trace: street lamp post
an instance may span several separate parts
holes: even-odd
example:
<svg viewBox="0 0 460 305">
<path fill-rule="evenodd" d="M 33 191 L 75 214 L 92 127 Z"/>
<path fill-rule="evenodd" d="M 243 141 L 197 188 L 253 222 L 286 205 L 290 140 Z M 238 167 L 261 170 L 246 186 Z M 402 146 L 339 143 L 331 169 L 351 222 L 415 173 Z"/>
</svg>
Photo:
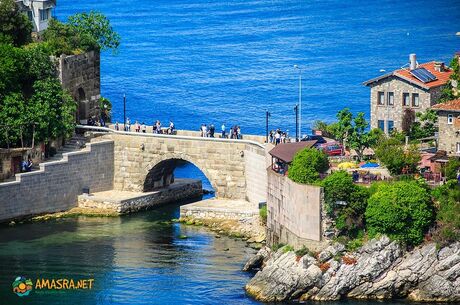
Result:
<svg viewBox="0 0 460 305">
<path fill-rule="evenodd" d="M 298 119 L 299 111 L 299 107 L 297 103 L 295 107 L 294 106 L 295 116 L 296 133 L 296 142 L 299 142 L 298 127 L 299 120 Z"/>
<path fill-rule="evenodd" d="M 270 115 L 271 115 L 269 111 L 267 109 L 266 114 L 266 143 L 268 143 L 269 131 L 268 132 L 269 124 L 269 119 Z"/>
<path fill-rule="evenodd" d="M 299 72 L 299 94 L 298 111 L 298 115 L 299 119 L 298 130 L 299 137 L 303 136 L 302 135 L 301 130 L 301 122 L 302 104 L 302 70 L 298 65 L 294 65 L 294 68 L 298 70 Z"/>
<path fill-rule="evenodd" d="M 123 109 L 124 115 L 124 119 L 123 123 L 124 121 L 123 128 L 125 132 L 126 130 L 126 96 L 124 93 L 123 97 L 123 101 L 124 109 L 123 107 L 124 111 Z"/>
</svg>

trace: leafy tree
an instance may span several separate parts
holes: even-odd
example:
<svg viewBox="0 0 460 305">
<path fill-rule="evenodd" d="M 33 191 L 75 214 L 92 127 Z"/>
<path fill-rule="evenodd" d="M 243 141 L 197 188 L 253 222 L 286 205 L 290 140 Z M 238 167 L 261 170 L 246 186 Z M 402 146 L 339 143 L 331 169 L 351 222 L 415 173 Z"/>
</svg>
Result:
<svg viewBox="0 0 460 305">
<path fill-rule="evenodd" d="M 416 146 L 410 146 L 406 149 L 401 143 L 398 139 L 392 138 L 382 138 L 379 142 L 375 149 L 375 153 L 377 157 L 388 169 L 392 175 L 399 175 L 403 173 L 408 174 L 416 172 L 416 169 L 420 160 L 420 155 Z"/>
<path fill-rule="evenodd" d="M 71 16 L 67 19 L 69 23 L 80 35 L 92 37 L 93 40 L 97 42 L 98 45 L 101 50 L 105 50 L 109 49 L 116 50 L 120 43 L 120 37 L 118 33 L 114 31 L 111 25 L 109 20 L 103 14 L 99 12 L 92 11 L 88 13 L 79 13 Z"/>
<path fill-rule="evenodd" d="M 110 122 L 111 120 L 111 115 L 112 105 L 109 99 L 102 97 L 99 100 L 99 106 L 101 110 L 101 115 L 102 119 L 106 122 Z"/>
<path fill-rule="evenodd" d="M 445 184 L 434 189 L 432 193 L 434 198 L 437 211 L 436 216 L 436 229 L 434 233 L 434 239 L 443 245 L 458 241 L 460 238 L 460 188 L 456 180 L 450 180 Z"/>
<path fill-rule="evenodd" d="M 322 181 L 321 185 L 324 189 L 326 209 L 329 215 L 336 219 L 336 227 L 342 234 L 346 234 L 350 237 L 356 236 L 364 227 L 364 215 L 366 208 L 369 195 L 369 191 L 365 188 L 354 184 L 350 175 L 344 171 L 337 171 L 328 176 Z M 343 204 L 337 204 L 337 202 L 343 202 Z"/>
<path fill-rule="evenodd" d="M 414 122 L 411 127 L 410 133 L 409 135 L 411 139 L 419 139 L 428 137 L 433 136 L 438 130 L 436 125 L 437 121 L 437 115 L 435 111 L 429 108 L 425 113 L 419 112 L 415 115 L 418 119 L 418 121 Z"/>
<path fill-rule="evenodd" d="M 2 99 L 11 92 L 19 92 L 22 88 L 21 84 L 22 80 L 21 78 L 26 72 L 24 63 L 25 63 L 23 50 L 8 44 L 0 44 L 0 106 L 2 102 Z"/>
<path fill-rule="evenodd" d="M 19 93 L 11 93 L 3 99 L 0 109 L 0 145 L 7 147 L 15 147 L 20 146 L 20 142 L 22 135 L 23 129 L 26 122 L 26 118 L 25 103 L 24 97 Z"/>
<path fill-rule="evenodd" d="M 433 209 L 428 191 L 422 187 L 415 181 L 400 181 L 389 184 L 381 184 L 378 189 L 369 199 L 365 214 L 366 220 L 366 227 L 370 236 L 373 237 L 378 234 L 385 234 L 392 238 L 406 243 L 409 245 L 416 245 L 422 242 L 424 234 L 432 223 L 433 219 Z"/>
<path fill-rule="evenodd" d="M 337 125 L 333 128 L 336 139 L 340 141 L 344 145 L 344 141 L 350 133 L 352 129 L 352 124 L 353 116 L 349 109 L 350 108 L 344 108 L 337 113 Z"/>
<path fill-rule="evenodd" d="M 364 149 L 368 148 L 375 145 L 382 135 L 382 131 L 379 129 L 374 129 L 369 131 L 365 131 L 369 124 L 365 119 L 363 112 L 360 112 L 353 120 L 353 124 L 350 131 L 347 139 L 347 143 L 349 147 L 355 150 L 357 154 L 359 160 L 362 160 L 364 151 Z"/>
<path fill-rule="evenodd" d="M 14 0 L 0 0 L 0 41 L 13 43 L 16 46 L 21 46 L 30 42 L 31 41 L 32 23 L 28 19 L 26 15 L 20 12 Z"/>
<path fill-rule="evenodd" d="M 43 39 L 46 43 L 46 46 L 51 54 L 58 56 L 65 54 L 69 55 L 82 53 L 86 51 L 98 49 L 97 43 L 94 38 L 87 34 L 79 32 L 76 28 L 68 24 L 59 21 L 55 19 L 51 19 L 47 29 L 43 33 Z"/>
<path fill-rule="evenodd" d="M 444 171 L 445 171 L 445 175 L 447 180 L 456 180 L 457 178 L 457 172 L 459 171 L 460 167 L 460 161 L 458 158 L 452 157 L 451 157 L 445 166 Z"/>
<path fill-rule="evenodd" d="M 319 174 L 327 171 L 329 167 L 328 157 L 325 153 L 314 148 L 308 148 L 300 151 L 296 154 L 289 168 L 288 177 L 292 180 L 299 183 L 313 183 L 319 179 Z"/>
<path fill-rule="evenodd" d="M 338 127 L 338 123 L 336 122 L 329 124 L 328 124 L 325 122 L 320 120 L 316 120 L 314 123 L 313 128 L 314 130 L 318 130 L 321 131 L 323 136 L 336 139 L 335 138 L 336 131 Z"/>
<path fill-rule="evenodd" d="M 450 81 L 443 87 L 441 96 L 439 100 L 439 102 L 446 102 L 455 99 L 459 97 L 459 94 L 458 87 L 460 84 L 460 68 L 459 61 L 458 59 L 454 57 L 450 63 L 450 67 L 453 71 L 452 75 L 450 77 Z M 458 85 L 454 87 L 453 83 L 455 82 Z"/>
<path fill-rule="evenodd" d="M 73 132 L 75 125 L 75 117 L 76 105 L 70 94 L 62 90 L 60 83 L 57 79 L 49 78 L 49 79 L 35 81 L 34 88 L 35 93 L 30 100 L 28 112 L 31 114 L 30 121 L 36 122 L 36 138 L 39 140 L 44 140 L 46 141 L 51 138 L 55 138 L 59 136 L 68 136 Z"/>
</svg>

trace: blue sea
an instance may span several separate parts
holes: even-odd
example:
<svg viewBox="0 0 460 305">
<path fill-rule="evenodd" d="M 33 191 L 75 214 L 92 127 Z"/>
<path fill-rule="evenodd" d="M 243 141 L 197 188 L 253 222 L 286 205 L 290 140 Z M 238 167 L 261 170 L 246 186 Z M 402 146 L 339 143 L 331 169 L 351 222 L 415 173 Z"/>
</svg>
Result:
<svg viewBox="0 0 460 305">
<path fill-rule="evenodd" d="M 454 52 L 460 50 L 460 36 L 455 35 L 460 29 L 460 0 L 416 1 L 365 1 L 245 0 L 231 1 L 175 0 L 138 1 L 128 0 L 107 0 L 89 1 L 59 0 L 54 15 L 64 21 L 69 15 L 83 11 L 97 10 L 108 16 L 115 30 L 120 33 L 122 40 L 118 53 L 105 52 L 102 56 L 101 87 L 102 95 L 110 99 L 114 106 L 114 120 L 123 121 L 123 94 L 127 95 L 127 117 L 151 124 L 157 118 L 165 124 L 171 118 L 179 129 L 198 129 L 201 123 L 213 123 L 217 126 L 239 124 L 243 133 L 265 134 L 265 110 L 271 111 L 270 129 L 279 128 L 295 132 L 295 115 L 293 109 L 298 100 L 298 72 L 293 65 L 302 67 L 302 132 L 307 133 L 314 120 L 333 121 L 338 110 L 348 106 L 353 112 L 365 112 L 369 118 L 369 90 L 362 82 L 379 75 L 381 69 L 390 71 L 406 64 L 410 53 L 416 53 L 419 62 L 435 60 L 450 62 Z"/>
</svg>

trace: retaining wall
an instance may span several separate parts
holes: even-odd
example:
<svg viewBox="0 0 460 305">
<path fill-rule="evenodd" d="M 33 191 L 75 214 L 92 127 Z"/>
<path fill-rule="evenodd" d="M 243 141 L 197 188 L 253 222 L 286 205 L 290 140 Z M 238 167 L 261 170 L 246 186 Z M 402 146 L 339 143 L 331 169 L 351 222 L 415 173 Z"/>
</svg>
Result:
<svg viewBox="0 0 460 305">
<path fill-rule="evenodd" d="M 16 175 L 16 181 L 0 183 L 0 222 L 18 218 L 22 218 L 34 215 L 57 212 L 67 210 L 77 205 L 77 198 L 84 187 L 89 187 L 91 192 L 105 191 L 113 188 L 114 161 L 114 141 L 103 141 L 90 144 L 82 151 L 64 153 L 62 160 L 40 164 L 40 170 Z"/>
</svg>

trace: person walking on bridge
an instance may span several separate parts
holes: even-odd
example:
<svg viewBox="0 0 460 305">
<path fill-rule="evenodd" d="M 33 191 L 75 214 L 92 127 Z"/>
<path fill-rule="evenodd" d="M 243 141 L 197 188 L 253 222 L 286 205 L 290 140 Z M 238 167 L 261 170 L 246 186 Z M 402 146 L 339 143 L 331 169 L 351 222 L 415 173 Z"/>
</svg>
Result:
<svg viewBox="0 0 460 305">
<path fill-rule="evenodd" d="M 221 138 L 226 138 L 226 127 L 224 123 L 223 123 L 221 127 Z"/>
</svg>

